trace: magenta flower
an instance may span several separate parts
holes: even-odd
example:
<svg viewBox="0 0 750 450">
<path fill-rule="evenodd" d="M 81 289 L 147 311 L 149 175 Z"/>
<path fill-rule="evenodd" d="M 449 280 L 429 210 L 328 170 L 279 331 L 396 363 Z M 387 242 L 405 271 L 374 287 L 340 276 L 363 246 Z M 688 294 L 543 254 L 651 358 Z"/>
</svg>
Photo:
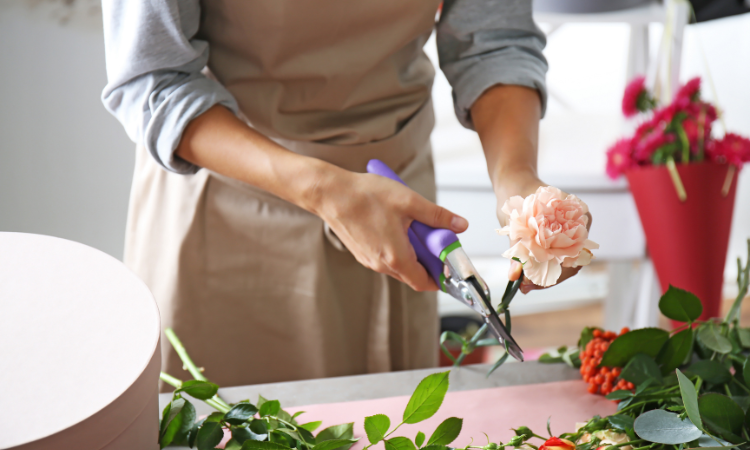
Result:
<svg viewBox="0 0 750 450">
<path fill-rule="evenodd" d="M 625 171 L 635 166 L 636 164 L 632 157 L 632 148 L 630 139 L 622 139 L 618 141 L 607 150 L 607 163 L 606 170 L 607 174 L 611 179 L 615 179 L 624 174 Z"/>
<path fill-rule="evenodd" d="M 697 102 L 700 97 L 700 93 L 701 77 L 695 77 L 683 85 L 678 91 L 674 99 L 686 99 L 691 102 Z"/>
<path fill-rule="evenodd" d="M 631 117 L 635 115 L 639 112 L 645 112 L 655 107 L 656 103 L 645 87 L 645 77 L 639 76 L 632 80 L 625 89 L 622 101 L 622 111 L 625 117 Z"/>
<path fill-rule="evenodd" d="M 706 150 L 708 157 L 715 162 L 733 164 L 740 167 L 744 162 L 750 162 L 750 139 L 741 136 L 733 133 L 728 133 L 720 140 L 712 141 Z"/>
</svg>

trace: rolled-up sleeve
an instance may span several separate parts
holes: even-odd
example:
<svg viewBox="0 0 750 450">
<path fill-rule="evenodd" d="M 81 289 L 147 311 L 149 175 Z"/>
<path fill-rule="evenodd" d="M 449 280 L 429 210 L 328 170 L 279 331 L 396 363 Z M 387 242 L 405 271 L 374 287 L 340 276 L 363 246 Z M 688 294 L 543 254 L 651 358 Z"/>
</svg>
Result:
<svg viewBox="0 0 750 450">
<path fill-rule="evenodd" d="M 169 171 L 182 174 L 195 173 L 199 168 L 174 154 L 185 128 L 190 121 L 216 104 L 222 104 L 237 114 L 238 107 L 232 95 L 219 83 L 200 73 L 207 63 L 209 47 L 206 41 L 195 38 L 199 26 L 200 16 L 199 0 L 152 0 L 148 1 L 104 0 L 102 4 L 108 83 L 102 92 L 102 100 L 106 108 L 121 122 L 130 138 L 135 142 L 146 147 L 159 164 Z"/>
<path fill-rule="evenodd" d="M 486 89 L 498 84 L 520 85 L 536 89 L 539 93 L 543 115 L 546 108 L 547 93 L 545 82 L 547 63 L 542 51 L 547 42 L 545 36 L 532 19 L 532 0 L 445 0 L 440 19 L 437 25 L 437 42 L 440 66 L 453 89 L 454 104 L 457 117 L 465 127 L 473 129 L 470 108 Z"/>
</svg>

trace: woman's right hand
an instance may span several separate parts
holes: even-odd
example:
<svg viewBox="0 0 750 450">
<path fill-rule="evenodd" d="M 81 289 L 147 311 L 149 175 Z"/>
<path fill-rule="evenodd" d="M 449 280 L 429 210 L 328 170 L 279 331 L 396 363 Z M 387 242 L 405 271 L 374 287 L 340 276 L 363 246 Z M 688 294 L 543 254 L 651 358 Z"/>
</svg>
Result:
<svg viewBox="0 0 750 450">
<path fill-rule="evenodd" d="M 405 283 L 417 291 L 437 290 L 437 286 L 424 268 L 417 260 L 416 254 L 408 238 L 407 231 L 412 222 L 416 220 L 432 227 L 449 229 L 457 233 L 465 231 L 468 227 L 467 220 L 431 202 L 402 184 L 379 175 L 354 173 L 334 167 L 321 179 L 311 194 L 313 205 L 310 210 L 320 216 L 331 228 L 346 247 L 361 264 L 377 272 L 386 274 Z"/>
</svg>

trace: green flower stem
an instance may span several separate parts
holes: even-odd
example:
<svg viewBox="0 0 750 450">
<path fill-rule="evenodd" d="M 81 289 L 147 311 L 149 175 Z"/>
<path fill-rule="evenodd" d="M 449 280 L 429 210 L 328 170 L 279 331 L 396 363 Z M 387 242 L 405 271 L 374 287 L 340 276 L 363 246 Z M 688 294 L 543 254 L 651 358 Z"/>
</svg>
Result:
<svg viewBox="0 0 750 450">
<path fill-rule="evenodd" d="M 403 420 L 402 422 L 399 423 L 394 429 L 389 432 L 384 436 L 384 440 L 389 436 L 395 432 L 400 426 L 404 424 Z"/>
<path fill-rule="evenodd" d="M 180 389 L 182 385 L 182 381 L 164 372 L 160 372 L 160 379 L 166 383 L 176 388 L 176 389 Z M 213 399 L 203 400 L 206 404 L 223 413 L 227 413 L 231 409 L 228 405 L 224 405 L 216 401 L 214 397 Z"/>
<path fill-rule="evenodd" d="M 677 133 L 681 142 L 682 150 L 682 164 L 690 164 L 690 147 L 689 140 L 683 127 L 680 123 L 677 126 Z"/>
<path fill-rule="evenodd" d="M 185 348 L 177 336 L 171 328 L 165 328 L 165 334 L 186 368 L 193 377 L 194 379 L 202 381 L 208 381 L 208 380 L 197 367 L 188 354 Z M 217 395 L 211 400 L 215 400 L 218 403 L 229 409 L 231 408 L 229 404 L 222 399 Z"/>
</svg>

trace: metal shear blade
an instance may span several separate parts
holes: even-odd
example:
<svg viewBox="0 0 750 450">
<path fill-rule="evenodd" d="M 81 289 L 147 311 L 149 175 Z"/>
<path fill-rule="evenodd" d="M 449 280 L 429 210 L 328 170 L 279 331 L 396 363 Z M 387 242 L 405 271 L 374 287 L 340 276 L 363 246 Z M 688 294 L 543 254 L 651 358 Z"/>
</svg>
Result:
<svg viewBox="0 0 750 450">
<path fill-rule="evenodd" d="M 481 314 L 491 330 L 501 343 L 505 344 L 506 349 L 510 355 L 520 362 L 524 362 L 523 352 L 500 319 L 496 311 L 492 306 L 490 300 L 486 296 L 479 282 L 474 276 L 467 280 L 471 286 L 472 295 L 476 300 L 472 306 L 475 310 Z"/>
</svg>

